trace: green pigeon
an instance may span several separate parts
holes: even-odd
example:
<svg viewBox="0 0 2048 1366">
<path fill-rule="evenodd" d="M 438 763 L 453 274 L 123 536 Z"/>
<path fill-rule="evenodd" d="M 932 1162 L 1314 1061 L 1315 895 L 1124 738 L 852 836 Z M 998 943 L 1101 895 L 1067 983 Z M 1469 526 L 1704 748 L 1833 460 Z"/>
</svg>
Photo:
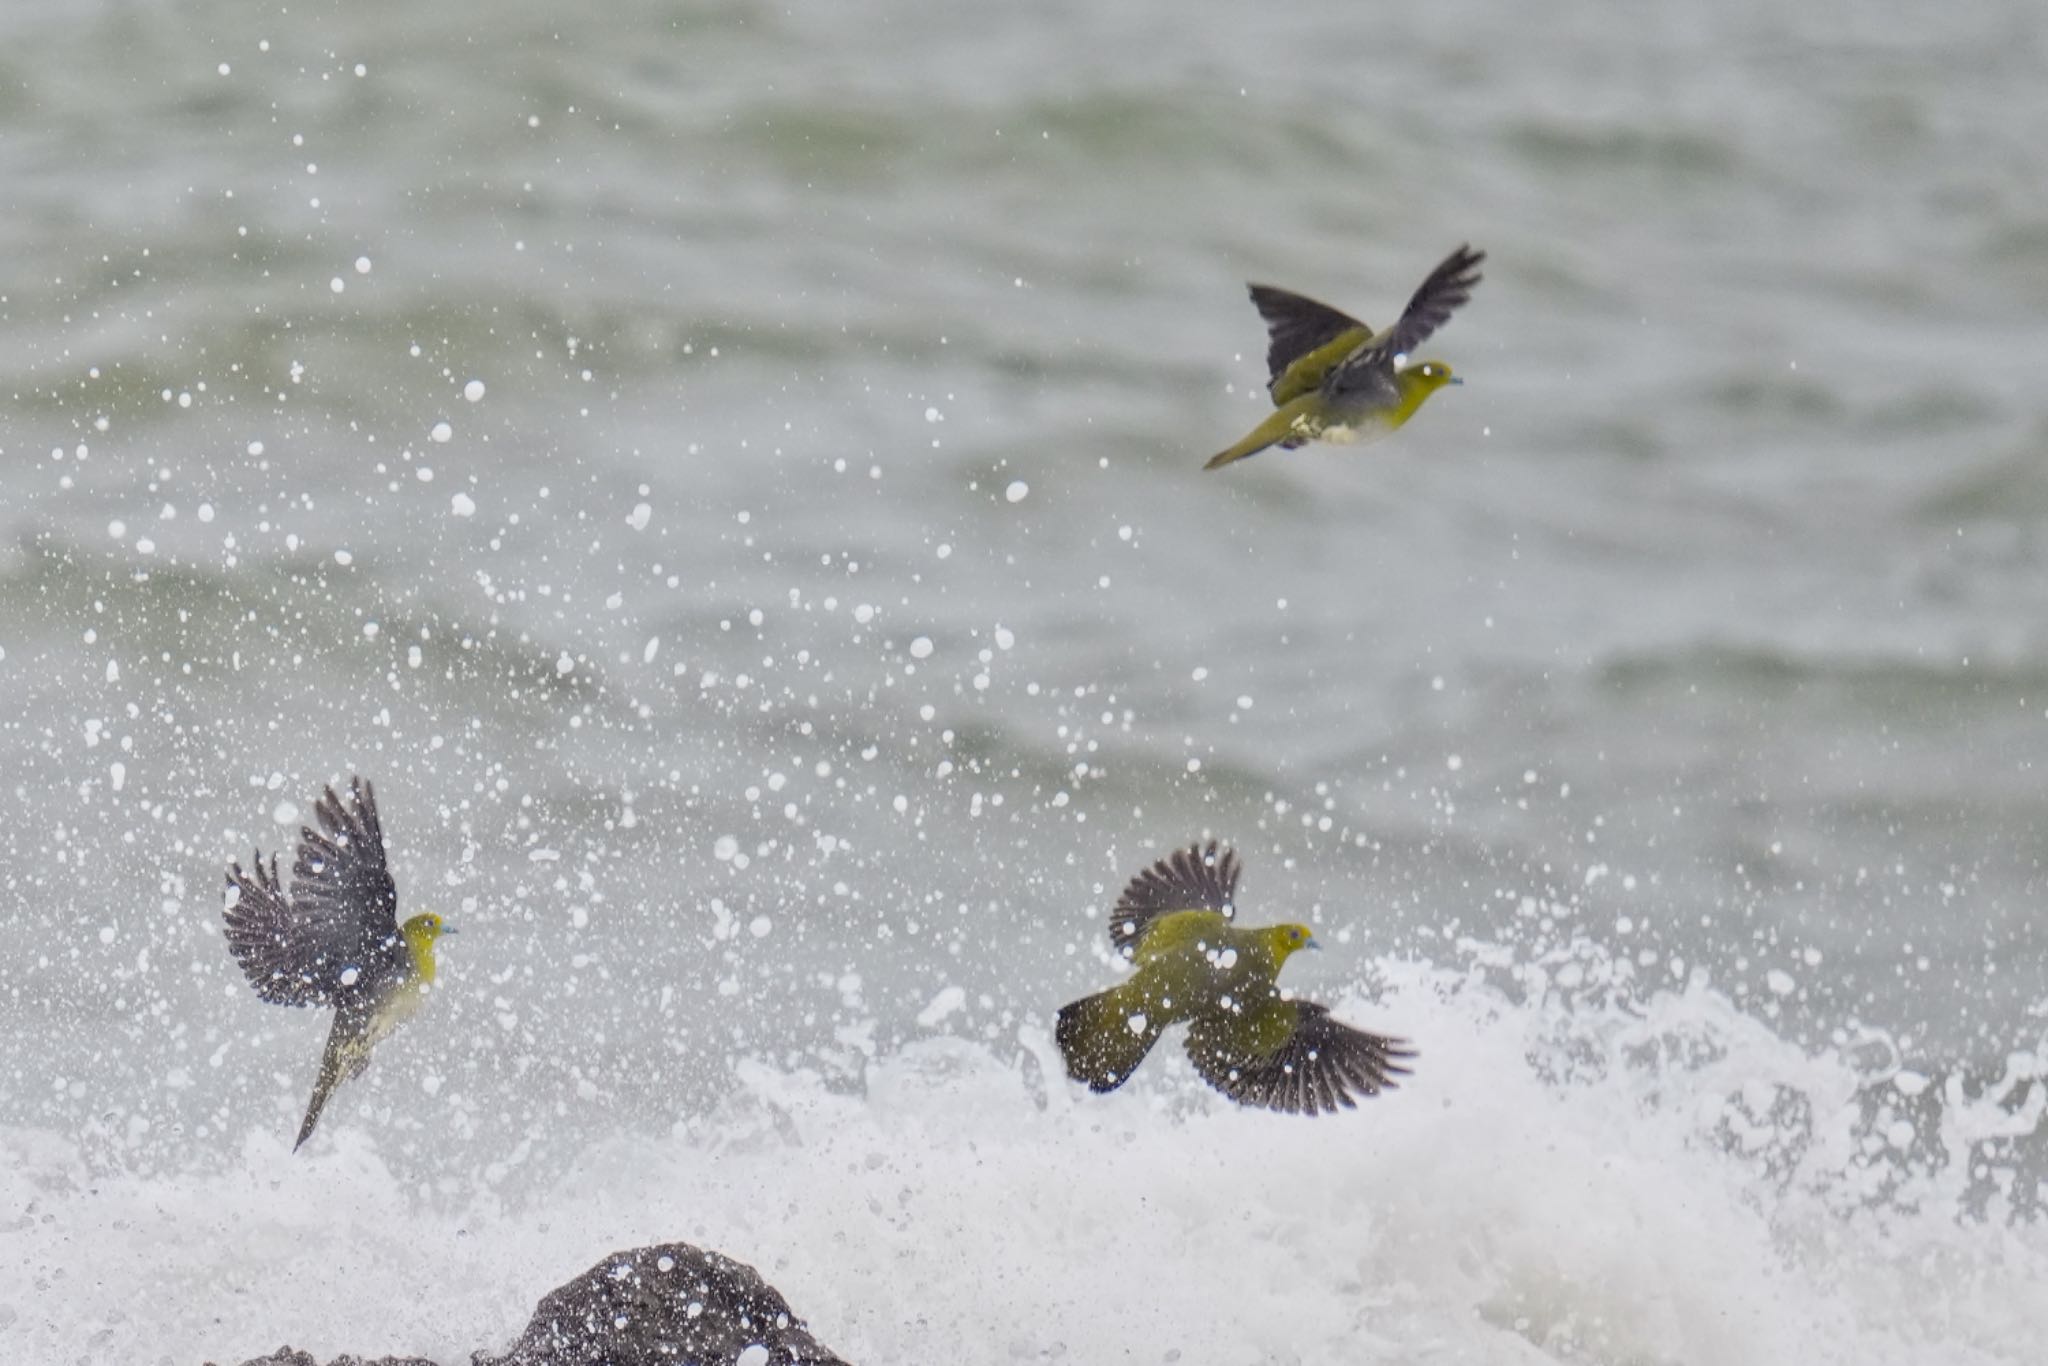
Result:
<svg viewBox="0 0 2048 1366">
<path fill-rule="evenodd" d="M 1404 425 L 1431 395 L 1446 384 L 1462 384 L 1446 363 L 1432 360 L 1407 365 L 1407 358 L 1463 305 L 1482 276 L 1476 270 L 1486 255 L 1463 244 L 1421 283 L 1397 323 L 1381 332 L 1325 304 L 1272 286 L 1252 284 L 1248 292 L 1269 328 L 1269 387 L 1276 410 L 1239 442 L 1211 458 L 1204 467 L 1214 470 L 1277 445 L 1290 450 L 1313 440 L 1358 444 L 1382 437 Z"/>
<path fill-rule="evenodd" d="M 1234 894 L 1241 870 L 1235 853 L 1212 842 L 1180 850 L 1135 877 L 1124 891 L 1110 919 L 1111 941 L 1135 967 L 1121 984 L 1063 1007 L 1054 1034 L 1070 1075 L 1100 1094 L 1118 1088 L 1140 1064 L 1167 1027 L 1187 1023 L 1186 1050 L 1199 1076 L 1238 1104 L 1312 1115 L 1355 1106 L 1355 1098 L 1393 1088 L 1413 1054 L 1400 1039 L 1360 1031 L 1333 1018 L 1324 1006 L 1283 996 L 1276 979 L 1291 954 L 1318 946 L 1309 927 L 1296 923 L 1249 929 L 1234 924 Z"/>
<path fill-rule="evenodd" d="M 259 849 L 251 872 L 231 862 L 227 876 L 226 933 L 231 953 L 263 1000 L 281 1005 L 333 1007 L 335 1015 L 312 1096 L 293 1150 L 307 1142 L 333 1089 L 364 1071 L 373 1048 L 415 1013 L 436 978 L 435 944 L 441 935 L 456 932 L 435 913 L 416 914 L 401 925 L 396 919 L 397 889 L 388 869 L 373 789 L 367 781 L 352 779 L 346 805 L 329 786 L 314 808 L 320 831 L 302 827 L 288 899 L 278 878 L 275 854 L 266 868 Z"/>
</svg>

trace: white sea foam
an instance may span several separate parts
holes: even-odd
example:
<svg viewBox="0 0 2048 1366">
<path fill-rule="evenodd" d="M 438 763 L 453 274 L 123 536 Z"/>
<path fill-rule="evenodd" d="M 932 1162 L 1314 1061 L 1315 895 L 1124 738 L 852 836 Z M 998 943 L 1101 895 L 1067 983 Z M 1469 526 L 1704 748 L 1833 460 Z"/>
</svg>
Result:
<svg viewBox="0 0 2048 1366">
<path fill-rule="evenodd" d="M 855 1362 L 1575 1362 L 1751 1366 L 1755 1363 L 2036 1363 L 2048 1330 L 2048 1227 L 2004 1212 L 1964 1213 L 1965 1162 L 1919 1164 L 1871 1133 L 1868 1073 L 1791 1045 L 1702 985 L 1639 1007 L 1517 1003 L 1477 976 L 1388 963 L 1382 1000 L 1341 1002 L 1350 1019 L 1409 1032 L 1423 1051 L 1410 1084 L 1352 1114 L 1313 1120 L 1236 1110 L 1195 1087 L 1183 1061 L 1162 1056 L 1125 1092 L 1098 1099 L 1057 1078 L 1057 1058 L 1036 1026 L 1007 1061 L 980 1044 L 936 1038 L 874 1064 L 859 1095 L 754 1063 L 720 1114 L 682 1120 L 670 1136 L 621 1135 L 587 1148 L 537 1196 L 506 1202 L 476 1173 L 451 1169 L 430 1188 L 400 1189 L 365 1130 L 338 1123 L 322 1146 L 293 1158 L 282 1135 L 251 1138 L 215 1169 L 173 1177 L 87 1171 L 70 1145 L 48 1132 L 0 1132 L 0 1207 L 9 1211 L 0 1319 L 10 1361 L 233 1361 L 288 1341 L 316 1352 L 420 1352 L 450 1362 L 514 1336 L 540 1295 L 616 1248 L 680 1237 L 753 1262 L 833 1346 Z M 2025 1082 L 1970 1105 L 1958 1090 L 1911 1150 L 1954 1156 L 1996 1115 L 2028 1125 Z"/>
</svg>

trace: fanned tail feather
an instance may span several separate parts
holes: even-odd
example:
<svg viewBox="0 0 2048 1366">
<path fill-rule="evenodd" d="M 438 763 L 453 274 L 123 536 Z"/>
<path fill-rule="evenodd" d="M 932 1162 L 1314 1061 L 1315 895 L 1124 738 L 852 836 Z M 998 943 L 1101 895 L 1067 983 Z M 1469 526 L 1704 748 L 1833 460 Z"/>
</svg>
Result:
<svg viewBox="0 0 2048 1366">
<path fill-rule="evenodd" d="M 1161 1033 L 1161 1025 L 1148 1019 L 1130 1002 L 1121 986 L 1073 1002 L 1059 1011 L 1054 1035 L 1071 1077 L 1099 1093 L 1112 1091 L 1123 1083 L 1143 1060 Z"/>
</svg>

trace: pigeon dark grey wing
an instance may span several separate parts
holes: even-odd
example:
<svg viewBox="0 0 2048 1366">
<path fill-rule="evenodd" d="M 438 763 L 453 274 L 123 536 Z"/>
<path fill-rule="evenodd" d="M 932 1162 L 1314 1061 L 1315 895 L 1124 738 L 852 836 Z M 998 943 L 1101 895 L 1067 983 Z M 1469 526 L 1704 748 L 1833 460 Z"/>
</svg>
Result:
<svg viewBox="0 0 2048 1366">
<path fill-rule="evenodd" d="M 1205 845 L 1197 843 L 1178 851 L 1137 875 L 1127 886 L 1111 916 L 1109 928 L 1113 946 L 1129 955 L 1154 919 L 1174 911 L 1212 910 L 1221 912 L 1226 919 L 1234 917 L 1234 893 L 1241 871 L 1236 854 L 1212 840 Z"/>
<path fill-rule="evenodd" d="M 1251 299 L 1267 325 L 1269 334 L 1269 388 L 1276 387 L 1296 362 L 1346 333 L 1358 333 L 1360 340 L 1371 335 L 1370 326 L 1321 302 L 1271 286 L 1255 284 L 1248 286 Z"/>
<path fill-rule="evenodd" d="M 278 879 L 275 854 L 266 863 L 259 849 L 250 872 L 231 862 L 227 876 L 229 896 L 225 912 L 226 932 L 232 954 L 262 999 L 277 1004 L 300 1006 L 329 1004 L 335 975 L 319 972 L 320 947 L 292 913 Z"/>
<path fill-rule="evenodd" d="M 1401 1064 L 1414 1056 L 1402 1040 L 1368 1033 L 1341 1023 L 1319 1004 L 1276 999 L 1260 1007 L 1202 1018 L 1190 1027 L 1185 1047 L 1201 1078 L 1234 1101 L 1245 1105 L 1311 1115 L 1355 1107 L 1357 1096 L 1369 1097 L 1396 1086 L 1395 1078 L 1409 1071 Z M 1259 1012 L 1294 1016 L 1283 1043 L 1264 1053 L 1249 1052 L 1245 1040 L 1267 1033 L 1261 1026 L 1285 1021 L 1256 1021 Z"/>
<path fill-rule="evenodd" d="M 398 941 L 396 887 L 388 871 L 371 785 L 354 779 L 346 805 L 329 787 L 314 810 L 322 832 L 302 828 L 289 900 L 278 878 L 275 855 L 266 864 L 259 852 L 251 872 L 231 863 L 228 875 L 230 898 L 225 914 L 230 950 L 263 1000 L 290 1005 L 333 1005 L 365 990 L 392 970 L 403 972 L 407 953 Z"/>
<path fill-rule="evenodd" d="M 295 910 L 310 919 L 372 939 L 388 938 L 396 933 L 397 895 L 389 872 L 371 785 L 353 778 L 346 805 L 329 786 L 314 808 L 320 831 L 302 828 L 294 867 L 292 897 Z"/>
<path fill-rule="evenodd" d="M 1347 371 L 1392 364 L 1396 356 L 1411 355 L 1447 321 L 1455 310 L 1469 301 L 1472 289 L 1483 279 L 1476 268 L 1485 260 L 1485 253 L 1462 245 L 1435 268 L 1415 292 L 1399 320 L 1385 332 L 1373 338 L 1371 345 L 1341 361 L 1331 377 L 1331 383 L 1343 383 Z"/>
</svg>

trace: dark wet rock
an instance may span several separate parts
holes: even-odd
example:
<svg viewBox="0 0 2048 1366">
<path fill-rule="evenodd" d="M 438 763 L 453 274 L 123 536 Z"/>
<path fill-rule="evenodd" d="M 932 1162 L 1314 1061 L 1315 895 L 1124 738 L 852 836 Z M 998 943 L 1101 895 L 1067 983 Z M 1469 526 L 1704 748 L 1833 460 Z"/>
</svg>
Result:
<svg viewBox="0 0 2048 1366">
<path fill-rule="evenodd" d="M 476 1353 L 472 1366 L 732 1366 L 749 1346 L 767 1349 L 767 1366 L 846 1366 L 842 1359 L 818 1343 L 780 1295 L 749 1266 L 687 1244 L 671 1243 L 616 1253 L 544 1298 L 518 1343 L 502 1358 Z"/>
<path fill-rule="evenodd" d="M 756 1345 L 768 1351 L 764 1366 L 848 1366 L 842 1359 L 818 1343 L 780 1294 L 749 1266 L 687 1244 L 672 1242 L 609 1255 L 581 1276 L 545 1296 L 512 1350 L 501 1356 L 474 1352 L 471 1366 L 736 1366 L 742 1353 Z M 241 1366 L 321 1366 L 311 1354 L 286 1346 Z M 436 1366 L 425 1359 L 336 1357 L 327 1366 Z"/>
</svg>

